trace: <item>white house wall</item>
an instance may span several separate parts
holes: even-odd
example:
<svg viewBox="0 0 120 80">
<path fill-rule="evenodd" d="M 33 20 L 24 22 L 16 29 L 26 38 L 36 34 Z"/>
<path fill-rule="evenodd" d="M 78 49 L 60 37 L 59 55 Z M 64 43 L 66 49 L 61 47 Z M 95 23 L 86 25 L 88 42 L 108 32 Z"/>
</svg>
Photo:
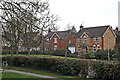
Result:
<svg viewBox="0 0 120 80">
<path fill-rule="evenodd" d="M 68 48 L 71 52 L 72 53 L 76 52 L 75 51 L 75 47 L 68 47 Z"/>
</svg>

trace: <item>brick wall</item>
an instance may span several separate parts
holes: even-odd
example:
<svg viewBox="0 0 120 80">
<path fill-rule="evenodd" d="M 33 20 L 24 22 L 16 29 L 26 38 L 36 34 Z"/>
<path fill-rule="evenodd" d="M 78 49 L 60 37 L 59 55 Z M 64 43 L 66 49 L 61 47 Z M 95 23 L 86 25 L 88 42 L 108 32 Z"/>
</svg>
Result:
<svg viewBox="0 0 120 80">
<path fill-rule="evenodd" d="M 52 47 L 52 50 L 54 50 L 54 46 L 57 45 L 57 49 L 66 49 L 66 46 L 70 44 L 75 42 L 75 40 L 74 35 L 70 32 L 68 36 L 64 39 L 61 39 L 55 34 L 49 42 L 49 43 Z M 57 43 L 54 43 L 54 38 L 57 38 Z M 69 44 L 68 41 L 68 40 L 71 40 Z M 46 43 L 45 41 L 45 45 L 46 47 Z"/>
<path fill-rule="evenodd" d="M 116 39 L 113 33 L 112 32 L 112 31 L 109 27 L 108 29 L 104 35 L 103 41 L 104 45 L 103 43 L 104 50 L 107 49 L 108 49 L 108 31 L 109 33 L 109 49 L 112 49 L 113 50 L 115 46 L 116 42 Z"/>
<path fill-rule="evenodd" d="M 108 30 L 109 32 L 109 49 L 112 49 L 113 50 L 115 46 L 116 42 L 116 39 L 113 33 L 112 34 L 112 30 L 109 28 L 108 28 L 104 35 L 104 37 L 98 37 L 98 41 L 94 41 L 94 38 L 96 37 L 89 37 L 88 35 L 87 40 L 87 42 L 86 42 L 89 46 L 87 47 L 89 47 L 88 51 L 93 51 L 93 45 L 95 45 L 96 46 L 96 50 L 97 52 L 97 45 L 99 44 L 100 45 L 100 49 L 104 49 L 104 50 L 108 49 Z M 87 34 L 83 34 L 82 39 L 82 40 L 80 43 L 78 38 L 76 39 L 75 48 L 76 53 L 77 51 L 77 46 L 80 45 L 81 46 L 84 42 L 84 36 L 86 35 L 87 37 Z"/>
</svg>

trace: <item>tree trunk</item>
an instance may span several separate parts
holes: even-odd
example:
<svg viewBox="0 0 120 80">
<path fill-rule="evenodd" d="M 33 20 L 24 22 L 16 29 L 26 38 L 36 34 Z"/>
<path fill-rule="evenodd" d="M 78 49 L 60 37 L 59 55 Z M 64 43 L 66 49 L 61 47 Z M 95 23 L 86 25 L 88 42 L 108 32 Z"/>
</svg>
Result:
<svg viewBox="0 0 120 80">
<path fill-rule="evenodd" d="M 30 48 L 28 48 L 28 55 L 30 55 Z"/>
<path fill-rule="evenodd" d="M 65 58 L 67 58 L 67 49 L 65 52 Z"/>
</svg>

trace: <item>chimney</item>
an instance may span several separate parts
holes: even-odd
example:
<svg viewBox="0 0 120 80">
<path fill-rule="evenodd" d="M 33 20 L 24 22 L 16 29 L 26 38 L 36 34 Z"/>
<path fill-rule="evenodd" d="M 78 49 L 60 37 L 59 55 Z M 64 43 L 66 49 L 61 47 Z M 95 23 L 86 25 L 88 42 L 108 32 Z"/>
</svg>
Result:
<svg viewBox="0 0 120 80">
<path fill-rule="evenodd" d="M 51 31 L 50 27 L 48 30 L 48 33 L 52 32 Z"/>
<path fill-rule="evenodd" d="M 84 27 L 84 25 L 83 27 L 81 23 L 80 29 L 81 31 Z"/>
<path fill-rule="evenodd" d="M 115 32 L 116 33 L 118 33 L 118 27 L 116 27 Z"/>
</svg>

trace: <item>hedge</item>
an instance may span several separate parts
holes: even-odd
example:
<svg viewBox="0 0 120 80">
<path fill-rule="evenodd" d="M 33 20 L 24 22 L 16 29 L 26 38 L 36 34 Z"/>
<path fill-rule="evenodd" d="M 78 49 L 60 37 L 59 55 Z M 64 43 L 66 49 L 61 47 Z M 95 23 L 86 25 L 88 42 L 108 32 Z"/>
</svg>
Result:
<svg viewBox="0 0 120 80">
<path fill-rule="evenodd" d="M 7 57 L 3 57 L 3 61 L 7 61 L 10 66 L 23 67 L 35 69 L 40 70 L 46 70 L 54 72 L 57 72 L 61 74 L 66 75 L 78 76 L 86 78 L 90 78 L 103 79 L 120 79 L 120 63 L 114 62 L 103 61 L 97 60 L 97 61 L 81 59 L 72 59 L 56 58 L 45 58 L 39 57 L 17 56 L 12 56 L 14 57 L 9 56 Z"/>
<path fill-rule="evenodd" d="M 66 51 L 68 56 L 69 54 L 70 56 L 71 52 L 70 50 L 62 49 L 58 49 L 54 51 L 53 51 L 52 55 L 59 56 L 65 56 Z"/>
</svg>

